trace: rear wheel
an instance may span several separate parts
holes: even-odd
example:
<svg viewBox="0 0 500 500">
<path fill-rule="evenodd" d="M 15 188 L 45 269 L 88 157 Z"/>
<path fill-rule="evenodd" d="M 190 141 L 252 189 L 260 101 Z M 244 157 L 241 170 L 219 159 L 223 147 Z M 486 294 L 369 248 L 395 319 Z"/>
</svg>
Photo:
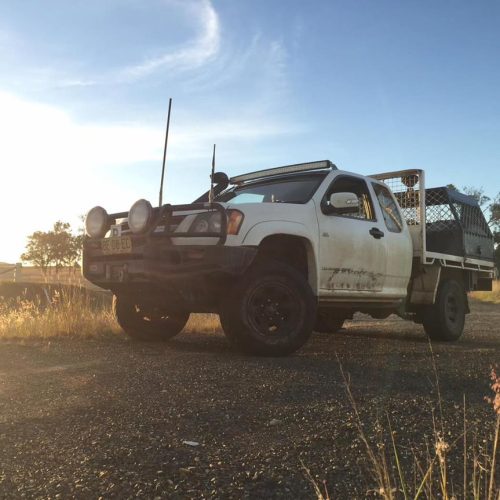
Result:
<svg viewBox="0 0 500 500">
<path fill-rule="evenodd" d="M 225 300 L 220 312 L 221 324 L 228 338 L 245 352 L 259 355 L 280 356 L 289 354 L 300 348 L 309 338 L 313 329 L 316 312 L 316 300 L 306 279 L 292 267 L 278 262 L 265 262 L 252 267 L 229 294 L 229 298 Z"/>
<path fill-rule="evenodd" d="M 462 284 L 454 280 L 447 280 L 440 284 L 437 295 L 435 304 L 431 306 L 424 312 L 423 319 L 423 325 L 426 333 L 432 340 L 443 341 L 451 341 L 458 340 L 461 336 L 463 332 L 467 307 L 467 301 L 465 289 Z"/>
<path fill-rule="evenodd" d="M 334 311 L 324 310 L 318 310 L 314 331 L 321 333 L 335 333 L 339 331 L 343 326 L 345 320 L 343 317 L 339 317 Z"/>
<path fill-rule="evenodd" d="M 190 314 L 184 311 L 168 312 L 162 309 L 149 306 L 141 305 L 131 298 L 124 296 L 114 296 L 113 301 L 113 311 L 119 324 L 126 333 L 135 340 L 150 341 L 168 340 L 182 331 L 189 318 Z"/>
</svg>

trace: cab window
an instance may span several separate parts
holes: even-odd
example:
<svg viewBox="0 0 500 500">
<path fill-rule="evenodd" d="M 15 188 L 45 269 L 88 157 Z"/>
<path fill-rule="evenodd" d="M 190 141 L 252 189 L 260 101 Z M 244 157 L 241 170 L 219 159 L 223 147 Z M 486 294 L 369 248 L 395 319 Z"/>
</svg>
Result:
<svg viewBox="0 0 500 500">
<path fill-rule="evenodd" d="M 390 232 L 399 233 L 403 230 L 403 223 L 399 209 L 388 188 L 379 184 L 373 183 L 372 185 L 382 212 L 386 227 Z"/>
<path fill-rule="evenodd" d="M 376 219 L 372 201 L 366 182 L 362 179 L 348 176 L 340 176 L 335 179 L 327 191 L 322 203 L 322 213 L 363 220 L 375 221 Z M 350 207 L 337 208 L 331 204 L 332 195 L 341 193 L 345 195 L 346 200 L 351 194 L 353 199 L 357 198 L 357 207 L 354 208 Z"/>
</svg>

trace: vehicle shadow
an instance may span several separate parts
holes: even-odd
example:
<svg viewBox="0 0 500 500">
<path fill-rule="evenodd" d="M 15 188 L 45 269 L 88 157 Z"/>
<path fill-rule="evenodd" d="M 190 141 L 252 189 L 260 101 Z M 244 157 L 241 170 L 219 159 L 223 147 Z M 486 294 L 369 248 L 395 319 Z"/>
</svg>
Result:
<svg viewBox="0 0 500 500">
<path fill-rule="evenodd" d="M 400 350 L 406 346 L 411 349 L 411 345 L 425 348 L 430 343 L 424 332 L 400 329 L 387 331 L 387 325 L 378 325 L 371 327 L 362 327 L 358 324 L 354 328 L 346 327 L 335 333 L 318 333 L 314 332 L 306 346 L 296 353 L 285 357 L 266 357 L 244 354 L 226 339 L 222 333 L 208 333 L 186 332 L 167 342 L 147 342 L 130 341 L 130 345 L 133 351 L 152 356 L 160 356 L 166 353 L 171 352 L 208 354 L 249 359 L 293 359 L 299 356 L 314 359 L 325 356 L 329 358 L 337 352 L 341 353 L 349 349 L 351 342 L 353 348 L 359 349 L 359 343 L 369 343 L 374 346 L 381 344 L 386 346 L 389 341 L 400 346 L 395 350 Z M 440 349 L 469 350 L 476 350 L 481 349 L 496 350 L 500 349 L 500 340 L 480 338 L 467 338 L 467 332 L 462 339 L 456 342 L 432 342 L 433 347 Z"/>
<path fill-rule="evenodd" d="M 360 328 L 358 327 L 354 329 L 348 328 L 344 328 L 337 332 L 332 334 L 323 334 L 329 337 L 331 337 L 365 339 L 384 340 L 393 340 L 407 342 L 409 341 L 422 344 L 422 343 L 427 344 L 428 340 L 424 333 L 401 331 L 388 331 L 385 329 L 375 327 L 369 328 L 364 327 Z"/>
<path fill-rule="evenodd" d="M 360 328 L 342 328 L 339 332 L 331 334 L 321 334 L 327 337 L 331 337 L 347 339 L 362 339 L 387 340 L 407 343 L 410 342 L 417 344 L 428 344 L 429 340 L 422 328 L 422 332 L 398 330 L 396 331 L 388 331 L 382 327 L 386 325 L 380 325 L 379 330 L 377 327 L 367 328 L 364 327 Z M 473 349 L 500 349 L 500 334 L 497 339 L 472 337 L 473 333 L 465 331 L 463 337 L 457 341 L 452 342 L 436 341 L 431 342 L 435 346 L 442 346 L 454 349 L 458 348 Z"/>
<path fill-rule="evenodd" d="M 159 356 L 169 352 L 175 351 L 187 353 L 214 354 L 224 354 L 233 355 L 239 352 L 226 340 L 222 334 L 214 334 L 185 332 L 167 342 L 159 341 L 145 342 L 135 341 L 131 341 L 132 350 L 153 356 Z"/>
</svg>

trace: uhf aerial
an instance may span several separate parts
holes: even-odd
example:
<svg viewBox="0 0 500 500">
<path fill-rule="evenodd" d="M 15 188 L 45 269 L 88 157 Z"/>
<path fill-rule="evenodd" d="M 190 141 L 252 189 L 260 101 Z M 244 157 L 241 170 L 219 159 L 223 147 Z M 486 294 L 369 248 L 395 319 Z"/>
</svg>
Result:
<svg viewBox="0 0 500 500">
<path fill-rule="evenodd" d="M 171 112 L 172 98 L 169 98 L 169 103 L 167 121 L 165 138 L 164 147 L 163 160 L 161 177 L 161 181 L 159 195 L 159 207 L 163 206 L 162 205 L 163 191 L 164 178 L 166 158 L 168 140 L 170 120 Z"/>
<path fill-rule="evenodd" d="M 214 198 L 221 189 L 218 192 L 214 193 L 214 181 L 219 180 L 222 189 L 227 188 L 228 180 L 226 175 L 222 174 L 215 176 L 215 159 L 216 143 L 213 146 L 213 151 L 210 181 L 210 190 L 203 196 L 208 196 L 209 203 L 213 203 Z M 169 98 L 169 102 L 165 137 L 161 178 L 159 196 L 159 207 L 162 207 L 163 197 L 163 189 L 165 173 L 165 169 L 170 122 L 172 102 L 172 98 Z"/>
<path fill-rule="evenodd" d="M 208 199 L 209 203 L 213 203 L 214 197 L 213 186 L 214 182 L 215 166 L 215 158 L 216 144 L 214 144 L 213 147 L 212 167 L 211 171 L 210 182 L 210 187 Z"/>
</svg>

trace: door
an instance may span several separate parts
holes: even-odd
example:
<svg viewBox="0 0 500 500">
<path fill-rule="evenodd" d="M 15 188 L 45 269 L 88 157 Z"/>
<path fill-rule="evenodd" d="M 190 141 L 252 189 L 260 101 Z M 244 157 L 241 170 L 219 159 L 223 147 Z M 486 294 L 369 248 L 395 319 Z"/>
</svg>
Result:
<svg viewBox="0 0 500 500">
<path fill-rule="evenodd" d="M 327 190 L 321 202 L 321 209 L 318 214 L 320 233 L 319 251 L 320 263 L 320 288 L 323 295 L 341 298 L 375 298 L 380 296 L 385 286 L 387 263 L 387 254 L 384 236 L 386 230 L 383 221 L 377 220 L 372 195 L 364 178 L 348 175 L 338 175 Z M 358 202 L 357 206 L 338 208 L 331 204 L 331 195 L 336 193 L 350 193 L 356 195 Z"/>
<path fill-rule="evenodd" d="M 387 252 L 387 260 L 388 264 L 384 289 L 384 296 L 403 297 L 407 295 L 407 289 L 411 274 L 413 251 L 413 244 L 409 230 L 403 219 L 400 209 L 394 197 L 391 192 L 385 184 L 378 182 L 372 182 L 371 184 L 376 200 L 376 208 L 380 213 L 380 218 L 384 220 L 385 230 L 385 240 Z"/>
</svg>

